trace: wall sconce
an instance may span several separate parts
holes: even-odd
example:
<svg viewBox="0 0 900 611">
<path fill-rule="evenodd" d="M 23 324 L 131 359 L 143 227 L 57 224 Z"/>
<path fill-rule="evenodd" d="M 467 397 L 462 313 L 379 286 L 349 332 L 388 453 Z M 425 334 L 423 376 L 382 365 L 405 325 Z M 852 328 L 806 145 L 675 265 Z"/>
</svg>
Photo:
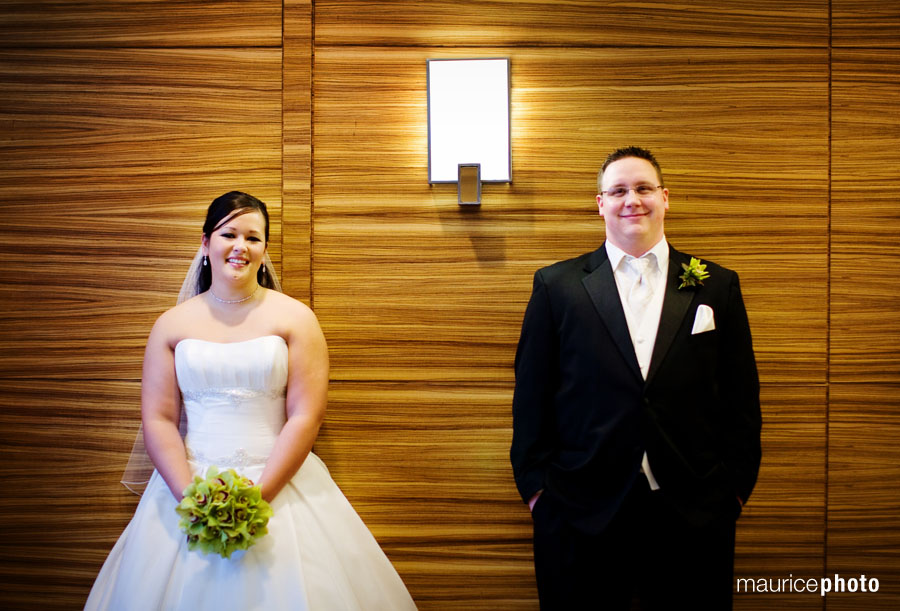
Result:
<svg viewBox="0 0 900 611">
<path fill-rule="evenodd" d="M 509 58 L 495 59 L 427 59 L 429 164 L 429 183 L 458 183 L 458 204 L 481 204 L 481 182 L 511 183 L 509 76 Z"/>
</svg>

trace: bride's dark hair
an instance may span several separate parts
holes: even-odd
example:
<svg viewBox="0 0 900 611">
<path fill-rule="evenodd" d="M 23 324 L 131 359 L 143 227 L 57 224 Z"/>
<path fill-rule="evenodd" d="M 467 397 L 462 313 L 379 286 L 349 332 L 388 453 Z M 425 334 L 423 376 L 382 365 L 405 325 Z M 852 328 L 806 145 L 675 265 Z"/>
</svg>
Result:
<svg viewBox="0 0 900 611">
<path fill-rule="evenodd" d="M 213 232 L 228 220 L 247 213 L 257 211 L 261 213 L 265 221 L 265 241 L 268 245 L 269 237 L 269 216 L 265 203 L 249 194 L 237 191 L 231 191 L 213 200 L 208 209 L 205 222 L 203 226 L 203 233 L 209 241 Z M 256 278 L 260 286 L 275 289 L 277 285 L 271 270 L 267 267 L 261 266 Z M 204 292 L 210 288 L 212 278 L 211 265 L 201 266 L 198 281 L 198 288 L 200 293 Z"/>
</svg>

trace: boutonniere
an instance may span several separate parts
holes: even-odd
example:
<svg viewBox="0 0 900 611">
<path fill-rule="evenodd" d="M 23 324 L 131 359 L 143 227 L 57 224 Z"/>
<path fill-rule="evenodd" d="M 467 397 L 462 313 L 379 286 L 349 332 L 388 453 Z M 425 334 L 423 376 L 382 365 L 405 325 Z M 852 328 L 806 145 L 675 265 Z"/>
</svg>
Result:
<svg viewBox="0 0 900 611">
<path fill-rule="evenodd" d="M 708 278 L 710 274 L 706 270 L 706 264 L 701 264 L 699 259 L 692 257 L 689 264 L 682 263 L 682 267 L 684 271 L 678 278 L 683 281 L 678 288 L 679 290 L 687 287 L 694 287 L 699 285 L 703 285 L 703 281 Z"/>
</svg>

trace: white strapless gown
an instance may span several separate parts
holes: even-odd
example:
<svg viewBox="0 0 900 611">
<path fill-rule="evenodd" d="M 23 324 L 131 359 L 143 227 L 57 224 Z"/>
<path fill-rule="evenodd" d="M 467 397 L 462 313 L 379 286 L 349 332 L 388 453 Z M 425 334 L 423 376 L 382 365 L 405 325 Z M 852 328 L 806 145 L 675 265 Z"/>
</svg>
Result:
<svg viewBox="0 0 900 611">
<path fill-rule="evenodd" d="M 159 474 L 154 472 L 132 519 L 110 553 L 95 582 L 85 608 L 121 611 L 148 610 L 308 610 L 315 611 L 416 609 L 413 600 L 387 557 L 333 480 L 322 461 L 311 453 L 297 473 L 271 503 L 274 513 L 268 524 L 269 533 L 250 549 L 233 553 L 230 559 L 189 551 L 175 511 L 176 501 Z M 289 354 L 284 340 L 277 336 L 265 336 L 248 341 L 223 344 L 193 339 L 182 340 L 175 348 L 176 373 L 188 419 L 187 447 L 192 471 L 203 476 L 212 464 L 222 469 L 233 468 L 257 482 L 285 418 L 284 404 Z"/>
</svg>

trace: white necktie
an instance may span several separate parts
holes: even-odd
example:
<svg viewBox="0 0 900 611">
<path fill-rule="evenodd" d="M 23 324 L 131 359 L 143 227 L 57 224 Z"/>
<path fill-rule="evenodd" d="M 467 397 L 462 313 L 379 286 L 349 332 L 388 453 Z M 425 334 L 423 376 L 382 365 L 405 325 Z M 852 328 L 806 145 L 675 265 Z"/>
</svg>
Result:
<svg viewBox="0 0 900 611">
<path fill-rule="evenodd" d="M 649 280 L 649 269 L 650 261 L 648 257 L 636 258 L 630 257 L 627 262 L 637 274 L 637 278 L 634 281 L 628 293 L 628 303 L 633 314 L 640 320 L 644 312 L 652 297 L 652 291 Z"/>
</svg>

